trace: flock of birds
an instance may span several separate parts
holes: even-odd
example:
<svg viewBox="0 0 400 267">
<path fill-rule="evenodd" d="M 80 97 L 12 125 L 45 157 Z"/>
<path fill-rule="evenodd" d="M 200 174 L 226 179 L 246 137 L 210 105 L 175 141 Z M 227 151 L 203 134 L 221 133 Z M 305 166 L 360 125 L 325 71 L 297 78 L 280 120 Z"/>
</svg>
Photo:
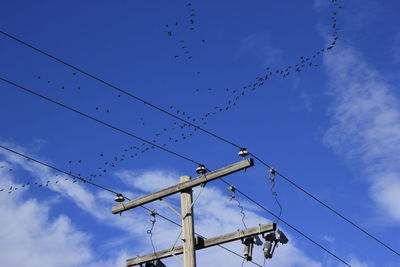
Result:
<svg viewBox="0 0 400 267">
<path fill-rule="evenodd" d="M 175 23 L 171 24 L 165 24 L 164 26 L 166 27 L 167 31 L 167 35 L 172 38 L 177 38 L 178 36 L 177 31 L 178 27 L 182 26 L 186 29 L 190 31 L 194 31 L 196 28 L 195 29 L 196 22 L 197 12 L 192 3 L 187 3 L 186 6 L 188 9 L 188 17 L 183 24 L 177 21 Z M 192 52 L 189 47 L 190 46 L 188 41 L 183 39 L 179 39 L 177 42 L 178 47 L 181 52 L 177 53 L 173 56 L 173 59 L 184 59 L 189 60 L 193 58 L 193 56 Z M 197 42 L 204 44 L 207 41 L 204 39 L 202 39 Z"/>
<path fill-rule="evenodd" d="M 272 77 L 276 77 L 286 78 L 294 73 L 298 73 L 306 68 L 317 67 L 320 65 L 313 63 L 324 53 L 334 48 L 339 40 L 337 24 L 337 18 L 338 12 L 342 7 L 337 0 L 331 0 L 333 9 L 331 16 L 331 41 L 326 47 L 316 50 L 313 54 L 306 56 L 302 56 L 295 62 L 281 69 L 275 69 L 268 67 L 250 82 L 243 85 L 239 88 L 228 88 L 222 89 L 227 95 L 228 100 L 220 105 L 214 106 L 212 110 L 205 112 L 201 117 L 196 117 L 187 112 L 172 106 L 169 107 L 169 112 L 173 113 L 182 118 L 200 127 L 207 124 L 207 120 L 216 115 L 222 112 L 226 112 L 239 104 L 240 100 L 247 95 L 265 86 Z M 124 161 L 138 157 L 144 153 L 152 150 L 156 147 L 145 143 L 140 143 L 122 148 L 117 155 L 108 155 L 103 152 L 97 155 L 100 163 L 96 170 L 87 175 L 85 175 L 71 170 L 75 168 L 83 169 L 85 163 L 82 159 L 66 161 L 70 174 L 85 180 L 91 181 L 96 178 L 104 176 L 113 169 L 118 167 Z M 163 127 L 159 129 L 153 134 L 153 138 L 149 140 L 153 143 L 165 147 L 184 141 L 194 135 L 198 129 L 187 123 L 181 123 L 175 122 L 169 127 Z M 34 185 L 40 187 L 47 187 L 52 183 L 56 184 L 62 181 L 71 181 L 75 183 L 78 179 L 60 173 L 55 175 L 56 177 L 44 182 L 25 182 L 18 187 L 12 186 L 4 188 L 0 188 L 0 192 L 6 192 L 11 193 L 19 189 Z M 175 36 L 175 28 L 179 26 L 186 26 L 191 31 L 195 30 L 195 26 L 196 22 L 194 18 L 197 16 L 196 10 L 191 2 L 185 5 L 189 10 L 189 17 L 186 24 L 178 22 L 163 25 L 167 31 L 167 36 L 171 37 Z M 184 57 L 190 60 L 193 56 L 184 39 L 177 42 L 181 46 L 182 54 L 173 56 L 176 59 Z M 108 107 L 95 106 L 93 110 L 100 112 L 111 113 L 111 109 Z M 81 87 L 68 88 L 64 85 L 60 85 L 58 90 L 67 90 L 71 89 L 80 91 Z M 36 79 L 44 81 L 50 84 L 54 82 L 38 75 Z M 146 125 L 145 119 L 141 116 L 138 120 L 138 124 L 144 126 Z M 9 173 L 14 170 L 6 165 L 2 165 L 0 171 L 8 168 Z M 72 76 L 77 76 L 77 72 L 72 72 Z M 117 94 L 116 97 L 121 99 L 121 94 Z M 200 43 L 206 43 L 206 40 L 202 39 Z M 212 91 L 214 88 L 208 88 L 207 91 Z"/>
</svg>

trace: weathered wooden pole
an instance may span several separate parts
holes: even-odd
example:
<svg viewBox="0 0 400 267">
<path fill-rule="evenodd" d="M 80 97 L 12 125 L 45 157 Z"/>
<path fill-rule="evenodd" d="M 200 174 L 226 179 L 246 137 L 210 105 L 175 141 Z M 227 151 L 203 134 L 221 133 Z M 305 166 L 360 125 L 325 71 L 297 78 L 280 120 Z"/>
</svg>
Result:
<svg viewBox="0 0 400 267">
<path fill-rule="evenodd" d="M 193 210 L 192 203 L 193 199 L 192 194 L 192 188 L 182 190 L 181 195 L 181 205 L 182 223 L 183 245 L 184 263 L 184 267 L 196 267 L 196 254 L 194 228 Z M 190 180 L 191 178 L 188 176 L 181 176 L 180 181 L 182 183 Z"/>
</svg>

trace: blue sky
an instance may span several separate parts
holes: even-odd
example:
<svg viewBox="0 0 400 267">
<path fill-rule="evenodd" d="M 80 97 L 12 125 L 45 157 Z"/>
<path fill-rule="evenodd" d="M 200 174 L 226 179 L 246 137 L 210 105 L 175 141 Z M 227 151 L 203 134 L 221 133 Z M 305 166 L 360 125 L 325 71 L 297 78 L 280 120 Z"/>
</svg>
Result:
<svg viewBox="0 0 400 267">
<path fill-rule="evenodd" d="M 400 60 L 399 3 L 395 1 L 359 0 L 339 2 L 343 9 L 333 9 L 329 0 L 301 1 L 191 1 L 192 6 L 187 6 L 188 1 L 20 1 L 2 3 L 0 29 L 83 69 L 179 116 L 195 121 L 211 131 L 247 148 L 285 175 L 397 250 L 400 250 L 400 168 L 400 145 L 399 66 Z M 0 256 L 3 266 L 125 266 L 125 259 L 153 252 L 147 232 L 151 225 L 149 213 L 141 209 L 130 210 L 121 216 L 111 214 L 114 195 L 80 183 L 71 183 L 52 171 L 0 150 L 0 188 L 19 187 L 11 193 L 0 191 Z M 133 198 L 179 182 L 179 175 L 196 176 L 194 164 L 157 149 L 147 149 L 138 141 L 24 92 L 4 82 L 0 82 L 1 145 L 17 150 L 83 177 L 101 173 L 94 181 Z M 179 122 L 88 77 L 1 35 L 0 42 L 0 76 L 161 145 L 204 164 L 212 171 L 240 160 L 237 149 L 205 134 L 181 127 Z M 283 180 L 277 177 L 275 188 L 283 208 L 281 217 L 354 266 L 397 266 L 400 258 L 363 234 Z M 209 237 L 243 228 L 240 211 L 223 182 L 215 181 L 208 184 L 195 206 L 197 232 Z M 266 266 L 343 266 L 338 261 L 281 223 L 279 227 L 289 236 L 290 243 L 278 247 L 272 260 L 267 261 Z M 228 181 L 274 212 L 279 214 L 279 208 L 271 194 L 267 168 L 256 162 L 255 167 L 228 177 Z M 332 42 L 332 14 L 336 10 L 338 39 L 334 48 L 319 54 L 300 73 L 292 70 L 286 78 L 275 73 L 254 90 L 247 86 L 271 70 L 282 69 L 297 64 L 302 56 L 309 57 Z M 218 248 L 198 252 L 199 266 L 241 266 L 241 259 Z M 154 245 L 158 251 L 171 247 L 180 229 L 158 218 L 154 228 Z M 275 219 L 237 195 L 244 208 L 247 226 L 255 226 Z M 157 201 L 148 206 L 178 222 L 180 218 Z M 49 187 L 20 187 L 27 181 L 45 183 L 50 180 Z M 239 241 L 226 245 L 241 254 L 243 248 Z M 262 263 L 261 247 L 255 247 L 255 262 Z M 164 260 L 170 266 L 180 266 L 179 257 Z M 174 207 L 179 208 L 178 195 L 167 199 Z"/>
</svg>

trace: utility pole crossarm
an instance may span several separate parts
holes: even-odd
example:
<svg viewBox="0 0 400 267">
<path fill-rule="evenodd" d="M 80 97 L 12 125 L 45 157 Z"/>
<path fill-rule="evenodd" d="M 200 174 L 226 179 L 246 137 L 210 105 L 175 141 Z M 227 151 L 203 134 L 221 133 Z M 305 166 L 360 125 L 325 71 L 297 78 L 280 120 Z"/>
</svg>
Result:
<svg viewBox="0 0 400 267">
<path fill-rule="evenodd" d="M 196 250 L 198 250 L 218 245 L 248 237 L 274 231 L 276 230 L 276 223 L 269 223 L 271 224 L 266 224 L 244 230 L 238 230 L 238 231 L 223 235 L 207 239 L 196 238 Z M 127 267 L 138 265 L 158 259 L 161 259 L 184 253 L 183 252 L 183 248 L 184 247 L 180 246 L 173 249 L 174 250 L 168 249 L 157 252 L 134 258 L 129 259 L 125 262 Z"/>
<path fill-rule="evenodd" d="M 196 178 L 190 180 L 167 188 L 159 191 L 122 204 L 112 207 L 112 213 L 116 214 L 139 206 L 171 195 L 182 191 L 202 184 L 225 176 L 247 168 L 253 166 L 254 164 L 253 160 L 251 159 L 246 159 L 231 165 L 223 168 L 200 176 Z"/>
</svg>

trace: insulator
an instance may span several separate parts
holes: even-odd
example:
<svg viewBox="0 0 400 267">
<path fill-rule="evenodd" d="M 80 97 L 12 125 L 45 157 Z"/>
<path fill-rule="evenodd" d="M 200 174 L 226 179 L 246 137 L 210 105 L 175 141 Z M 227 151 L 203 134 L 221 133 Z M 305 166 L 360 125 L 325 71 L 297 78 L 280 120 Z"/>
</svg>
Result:
<svg viewBox="0 0 400 267">
<path fill-rule="evenodd" d="M 246 148 L 241 148 L 239 152 L 238 151 L 238 156 L 243 157 L 243 158 L 249 155 L 250 155 L 250 154 Z"/>
<path fill-rule="evenodd" d="M 204 165 L 200 165 L 196 168 L 196 172 L 199 174 L 204 174 L 208 171 L 207 170 Z"/>
<path fill-rule="evenodd" d="M 117 194 L 114 200 L 114 201 L 119 202 L 124 202 L 125 201 L 125 197 L 121 194 Z"/>
<path fill-rule="evenodd" d="M 276 170 L 272 168 L 271 167 L 268 171 L 268 173 L 272 174 L 270 175 L 275 175 L 276 174 Z"/>
</svg>

